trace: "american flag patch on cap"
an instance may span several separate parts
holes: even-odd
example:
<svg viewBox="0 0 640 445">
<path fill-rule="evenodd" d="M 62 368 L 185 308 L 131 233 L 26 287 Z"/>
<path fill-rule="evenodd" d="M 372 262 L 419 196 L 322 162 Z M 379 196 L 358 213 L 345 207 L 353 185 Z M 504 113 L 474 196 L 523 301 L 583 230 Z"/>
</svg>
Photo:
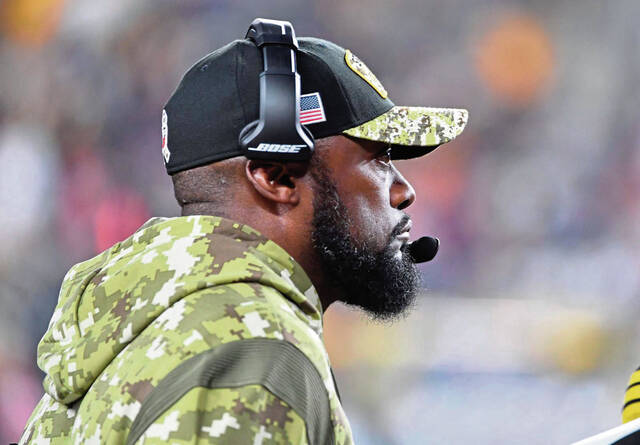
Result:
<svg viewBox="0 0 640 445">
<path fill-rule="evenodd" d="M 318 92 L 306 94 L 300 96 L 300 124 L 307 125 L 326 121 L 326 118 L 320 96 Z"/>
</svg>

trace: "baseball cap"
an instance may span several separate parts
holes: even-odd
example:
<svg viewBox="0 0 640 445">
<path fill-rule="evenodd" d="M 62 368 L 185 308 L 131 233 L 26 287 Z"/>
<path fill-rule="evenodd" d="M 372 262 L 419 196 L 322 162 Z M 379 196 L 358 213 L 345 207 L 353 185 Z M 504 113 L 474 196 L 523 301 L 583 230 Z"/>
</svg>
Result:
<svg viewBox="0 0 640 445">
<path fill-rule="evenodd" d="M 406 159 L 421 156 L 452 140 L 461 133 L 467 123 L 468 113 L 463 109 L 404 106 L 396 106 L 389 98 L 384 86 L 361 60 L 350 51 L 323 39 L 298 37 L 297 69 L 301 79 L 301 121 L 316 139 L 328 136 L 341 134 L 390 144 L 392 159 Z M 262 53 L 249 39 L 234 41 L 207 55 L 188 70 L 163 109 L 162 118 L 162 150 L 167 171 L 171 175 L 180 171 L 244 154 L 237 138 L 244 127 L 259 117 L 260 97 L 259 76 L 263 68 Z"/>
</svg>

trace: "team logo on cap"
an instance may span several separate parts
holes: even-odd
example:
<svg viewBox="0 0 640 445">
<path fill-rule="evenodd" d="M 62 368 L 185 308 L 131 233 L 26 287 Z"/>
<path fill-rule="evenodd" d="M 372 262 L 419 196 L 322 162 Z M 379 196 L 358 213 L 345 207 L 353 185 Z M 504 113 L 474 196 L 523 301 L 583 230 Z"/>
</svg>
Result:
<svg viewBox="0 0 640 445">
<path fill-rule="evenodd" d="M 166 163 L 168 163 L 170 158 L 171 153 L 168 148 L 168 117 L 166 112 L 163 108 L 162 113 L 162 153 Z"/>
<path fill-rule="evenodd" d="M 360 76 L 364 80 L 377 92 L 379 93 L 381 97 L 386 99 L 388 95 L 387 91 L 378 79 L 364 63 L 347 48 L 345 55 L 345 60 L 350 69 Z"/>
</svg>

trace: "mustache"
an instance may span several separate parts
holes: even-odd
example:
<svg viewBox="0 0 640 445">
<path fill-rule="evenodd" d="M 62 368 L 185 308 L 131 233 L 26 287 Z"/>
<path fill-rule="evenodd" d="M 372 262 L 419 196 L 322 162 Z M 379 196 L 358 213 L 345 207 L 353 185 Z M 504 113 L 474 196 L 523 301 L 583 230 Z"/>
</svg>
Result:
<svg viewBox="0 0 640 445">
<path fill-rule="evenodd" d="M 395 226 L 390 235 L 389 239 L 390 243 L 394 238 L 402 233 L 410 219 L 412 219 L 408 216 L 410 215 L 404 214 L 399 223 Z"/>
</svg>

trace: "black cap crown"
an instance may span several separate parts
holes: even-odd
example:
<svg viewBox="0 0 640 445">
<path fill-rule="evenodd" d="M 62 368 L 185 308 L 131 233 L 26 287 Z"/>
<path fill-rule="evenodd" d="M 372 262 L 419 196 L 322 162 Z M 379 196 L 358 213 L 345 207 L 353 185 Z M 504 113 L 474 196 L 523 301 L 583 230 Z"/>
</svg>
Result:
<svg viewBox="0 0 640 445">
<path fill-rule="evenodd" d="M 244 154 L 238 142 L 238 135 L 246 125 L 258 119 L 260 103 L 259 77 L 262 70 L 262 56 L 255 44 L 249 40 L 236 40 L 204 57 L 188 70 L 166 105 L 163 114 L 163 153 L 168 174 Z M 301 95 L 318 93 L 325 119 L 306 126 L 316 139 L 340 133 L 344 130 L 360 125 L 390 110 L 395 104 L 374 89 L 349 67 L 345 61 L 346 50 L 333 43 L 318 38 L 298 38 L 297 70 L 301 78 Z"/>
</svg>

